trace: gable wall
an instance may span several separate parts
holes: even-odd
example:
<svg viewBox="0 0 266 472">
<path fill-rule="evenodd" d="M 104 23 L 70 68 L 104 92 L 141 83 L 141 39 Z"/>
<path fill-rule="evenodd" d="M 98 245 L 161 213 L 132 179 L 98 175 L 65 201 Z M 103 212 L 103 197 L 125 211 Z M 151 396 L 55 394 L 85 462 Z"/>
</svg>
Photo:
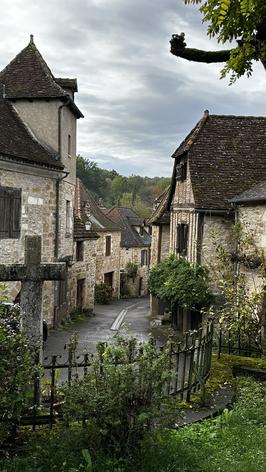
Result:
<svg viewBox="0 0 266 472">
<path fill-rule="evenodd" d="M 149 265 L 145 265 L 141 266 L 141 252 L 143 249 L 149 251 L 149 247 L 143 246 L 145 247 L 132 247 L 127 249 L 123 247 L 121 248 L 120 269 L 125 271 L 127 263 L 132 262 L 138 266 L 138 270 L 137 275 L 134 280 L 131 278 L 126 278 L 126 284 L 129 296 L 134 297 L 142 296 L 147 295 L 148 287 L 148 281 Z M 139 290 L 140 278 L 142 278 L 142 291 L 139 295 Z"/>
<path fill-rule="evenodd" d="M 83 308 L 90 309 L 94 309 L 94 293 L 95 285 L 96 263 L 96 240 L 91 239 L 83 241 L 84 248 L 83 261 L 76 261 L 76 245 L 75 243 L 74 260 L 74 264 L 71 268 L 69 272 L 68 286 L 69 298 L 69 312 L 75 310 L 77 301 L 77 280 L 81 279 L 85 279 L 84 291 Z"/>
<path fill-rule="evenodd" d="M 35 100 L 31 101 L 27 100 L 17 100 L 13 105 L 20 117 L 24 122 L 32 131 L 38 140 L 43 144 L 51 148 L 54 152 L 58 153 L 58 109 L 63 104 L 59 99 L 47 101 L 43 100 Z M 65 169 L 69 174 L 66 179 L 67 182 L 75 184 L 76 174 L 76 118 L 70 110 L 64 106 L 61 111 L 61 160 L 65 167 Z M 72 152 L 71 150 L 72 156 L 68 158 L 68 135 L 71 135 Z"/>
<path fill-rule="evenodd" d="M 120 293 L 120 253 L 121 231 L 101 231 L 97 233 L 100 236 L 96 243 L 96 284 L 104 282 L 104 274 L 109 272 L 113 272 L 113 297 L 115 298 L 119 297 Z M 111 235 L 111 252 L 110 256 L 105 256 L 105 247 L 106 236 L 108 236 Z"/>
</svg>

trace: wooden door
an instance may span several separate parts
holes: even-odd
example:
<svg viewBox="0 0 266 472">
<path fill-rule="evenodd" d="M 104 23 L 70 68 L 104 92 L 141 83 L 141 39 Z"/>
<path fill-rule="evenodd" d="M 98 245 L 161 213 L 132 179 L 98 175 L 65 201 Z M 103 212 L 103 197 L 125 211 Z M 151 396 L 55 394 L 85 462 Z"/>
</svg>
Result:
<svg viewBox="0 0 266 472">
<path fill-rule="evenodd" d="M 105 273 L 104 276 L 104 282 L 105 284 L 111 286 L 109 287 L 113 287 L 113 272 L 108 272 L 110 273 Z"/>
</svg>

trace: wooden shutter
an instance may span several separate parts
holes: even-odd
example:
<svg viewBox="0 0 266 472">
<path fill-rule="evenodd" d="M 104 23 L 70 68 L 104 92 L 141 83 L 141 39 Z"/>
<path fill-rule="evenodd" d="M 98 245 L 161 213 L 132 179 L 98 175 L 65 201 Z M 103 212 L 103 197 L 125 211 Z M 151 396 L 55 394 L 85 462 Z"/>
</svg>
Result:
<svg viewBox="0 0 266 472">
<path fill-rule="evenodd" d="M 17 189 L 13 189 L 15 190 L 12 192 L 11 201 L 11 206 L 12 216 L 10 224 L 10 238 L 18 238 L 20 237 L 21 217 L 21 190 Z"/>
<path fill-rule="evenodd" d="M 10 203 L 10 198 L 9 194 L 4 187 L 0 187 L 0 238 L 2 239 L 7 238 L 9 237 L 10 219 L 11 210 Z"/>
<path fill-rule="evenodd" d="M 176 240 L 176 249 L 177 253 L 180 253 L 182 249 L 181 242 L 182 244 L 182 235 L 181 224 L 179 224 L 177 225 Z"/>
<path fill-rule="evenodd" d="M 21 189 L 17 189 L 6 187 L 0 187 L 0 239 L 15 238 L 19 238 L 20 236 L 21 207 Z"/>
<path fill-rule="evenodd" d="M 185 255 L 187 254 L 188 240 L 188 230 L 189 228 L 187 224 L 183 224 L 182 227 L 183 225 L 183 254 Z"/>
<path fill-rule="evenodd" d="M 106 243 L 105 254 L 106 256 L 110 256 L 111 254 L 111 236 L 106 236 Z"/>
</svg>

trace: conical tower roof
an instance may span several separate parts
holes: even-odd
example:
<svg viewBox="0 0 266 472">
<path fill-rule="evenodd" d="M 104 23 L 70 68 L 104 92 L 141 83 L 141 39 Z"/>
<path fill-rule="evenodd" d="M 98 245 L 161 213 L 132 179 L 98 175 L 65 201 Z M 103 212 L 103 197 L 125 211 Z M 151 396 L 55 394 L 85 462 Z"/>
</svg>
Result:
<svg viewBox="0 0 266 472">
<path fill-rule="evenodd" d="M 31 98 L 53 98 L 66 97 L 68 94 L 57 82 L 51 71 L 34 43 L 33 36 L 31 35 L 30 43 L 0 72 L 0 93 L 3 92 L 3 97 L 12 99 Z"/>
</svg>

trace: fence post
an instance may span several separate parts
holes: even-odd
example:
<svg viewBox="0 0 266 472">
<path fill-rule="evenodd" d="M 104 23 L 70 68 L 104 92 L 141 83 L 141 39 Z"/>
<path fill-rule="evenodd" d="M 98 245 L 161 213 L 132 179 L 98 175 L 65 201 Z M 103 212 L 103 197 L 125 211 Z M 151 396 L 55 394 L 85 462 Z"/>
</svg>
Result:
<svg viewBox="0 0 266 472">
<path fill-rule="evenodd" d="M 55 388 L 55 373 L 57 356 L 55 355 L 52 356 L 51 377 L 51 388 L 50 407 L 50 428 L 51 430 L 53 426 L 54 412 L 54 406 Z"/>
<path fill-rule="evenodd" d="M 188 383 L 187 398 L 186 398 L 188 402 L 190 401 L 191 389 L 192 380 L 193 366 L 194 362 L 195 346 L 195 335 L 194 332 L 191 336 L 192 346 L 191 344 L 190 351 L 190 357 L 189 368 L 188 379 Z"/>
<path fill-rule="evenodd" d="M 33 410 L 33 421 L 32 430 L 35 431 L 36 429 L 36 423 L 37 409 L 39 405 L 40 401 L 40 377 L 39 373 L 40 365 L 40 354 L 39 350 L 36 350 L 35 354 L 34 365 L 34 390 L 33 394 L 34 400 L 33 398 L 34 403 Z"/>
</svg>

